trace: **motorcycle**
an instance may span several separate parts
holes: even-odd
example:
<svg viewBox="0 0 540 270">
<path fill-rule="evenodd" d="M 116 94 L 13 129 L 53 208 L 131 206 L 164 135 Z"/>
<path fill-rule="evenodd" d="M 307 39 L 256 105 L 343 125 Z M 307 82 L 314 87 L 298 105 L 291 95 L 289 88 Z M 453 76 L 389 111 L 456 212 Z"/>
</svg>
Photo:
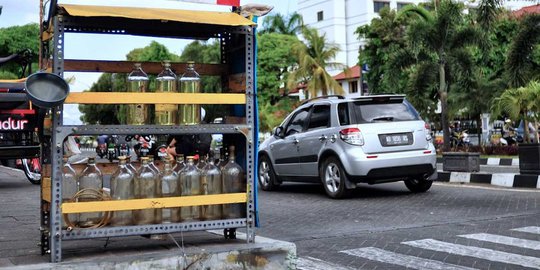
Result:
<svg viewBox="0 0 540 270">
<path fill-rule="evenodd" d="M 452 148 L 466 148 L 470 146 L 470 139 L 467 130 L 463 130 L 461 131 L 454 131 L 451 133 L 450 144 Z"/>
<path fill-rule="evenodd" d="M 156 150 L 156 144 L 154 140 L 151 136 L 147 135 L 129 135 L 124 139 L 128 142 L 133 140 L 137 141 L 133 148 L 138 158 L 153 155 L 155 156 Z"/>
</svg>

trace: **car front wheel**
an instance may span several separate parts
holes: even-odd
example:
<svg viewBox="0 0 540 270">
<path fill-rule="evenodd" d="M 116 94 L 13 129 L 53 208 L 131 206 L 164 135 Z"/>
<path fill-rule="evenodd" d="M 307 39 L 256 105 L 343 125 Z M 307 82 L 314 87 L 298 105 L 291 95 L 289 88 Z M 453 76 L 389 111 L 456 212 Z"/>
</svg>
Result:
<svg viewBox="0 0 540 270">
<path fill-rule="evenodd" d="M 347 180 L 347 176 L 340 161 L 335 157 L 329 157 L 323 162 L 319 172 L 323 186 L 328 196 L 334 199 L 339 199 L 347 197 L 351 191 L 346 187 L 345 183 Z"/>
<path fill-rule="evenodd" d="M 420 177 L 413 177 L 415 178 L 410 178 L 405 180 L 405 184 L 408 189 L 412 192 L 417 193 L 425 192 L 429 190 L 432 185 L 433 181 L 431 180 L 426 180 Z"/>
<path fill-rule="evenodd" d="M 278 179 L 273 169 L 270 159 L 266 156 L 261 156 L 259 161 L 258 170 L 258 177 L 259 183 L 262 189 L 266 191 L 271 191 L 276 189 L 279 185 Z"/>
</svg>

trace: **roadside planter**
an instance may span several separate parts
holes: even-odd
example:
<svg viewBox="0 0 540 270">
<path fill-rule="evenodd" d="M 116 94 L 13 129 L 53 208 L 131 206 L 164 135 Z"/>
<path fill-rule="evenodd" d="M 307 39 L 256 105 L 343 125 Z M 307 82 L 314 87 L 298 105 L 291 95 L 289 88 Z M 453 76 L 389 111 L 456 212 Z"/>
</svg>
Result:
<svg viewBox="0 0 540 270">
<path fill-rule="evenodd" d="M 480 153 L 476 152 L 443 152 L 443 171 L 471 172 L 478 172 L 480 169 Z"/>
<path fill-rule="evenodd" d="M 519 164 L 520 174 L 529 174 L 540 175 L 540 144 L 536 143 L 529 143 L 527 144 L 519 144 L 518 146 Z"/>
</svg>

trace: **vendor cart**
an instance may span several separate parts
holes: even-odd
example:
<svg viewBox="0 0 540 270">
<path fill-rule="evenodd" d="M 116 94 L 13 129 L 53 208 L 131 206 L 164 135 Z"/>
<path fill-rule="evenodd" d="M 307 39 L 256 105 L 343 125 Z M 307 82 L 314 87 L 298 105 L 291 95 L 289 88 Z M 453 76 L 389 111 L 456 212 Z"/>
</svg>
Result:
<svg viewBox="0 0 540 270">
<path fill-rule="evenodd" d="M 221 64 L 196 63 L 195 68 L 201 75 L 220 76 L 223 85 L 221 93 L 151 93 L 95 92 L 69 93 L 64 104 L 223 104 L 231 107 L 231 115 L 225 115 L 223 119 L 236 119 L 220 124 L 169 125 L 63 125 L 63 105 L 51 107 L 52 125 L 50 155 L 42 159 L 51 166 L 46 166 L 42 183 L 41 245 L 43 254 L 50 254 L 50 262 L 60 262 L 62 258 L 62 242 L 70 240 L 79 240 L 97 238 L 170 233 L 193 231 L 223 229 L 226 237 L 233 238 L 236 228 L 245 228 L 248 243 L 255 240 L 256 204 L 256 183 L 255 179 L 256 149 L 257 144 L 255 78 L 256 55 L 255 24 L 252 20 L 239 15 L 238 8 L 233 8 L 233 12 L 217 12 L 147 8 L 89 6 L 58 4 L 51 0 L 52 5 L 45 17 L 45 26 L 42 32 L 41 68 L 60 76 L 67 72 L 96 72 L 129 73 L 135 62 L 67 59 L 63 55 L 68 45 L 65 36 L 75 33 L 89 33 L 103 35 L 131 35 L 200 40 L 215 38 L 221 42 Z M 202 134 L 200 133 L 234 135 L 236 148 L 244 150 L 241 158 L 245 173 L 245 192 L 182 197 L 82 202 L 62 202 L 62 173 L 63 143 L 69 136 L 110 134 L 121 135 L 144 134 L 163 135 Z M 178 207 L 235 203 L 245 203 L 244 217 L 240 218 L 173 223 L 91 228 L 63 228 L 64 214 L 96 212 L 110 212 L 142 209 Z M 162 68 L 159 62 L 143 62 L 147 74 L 158 74 Z M 103 174 L 110 174 L 115 165 L 111 163 L 100 164 Z M 172 63 L 173 70 L 184 71 L 187 63 Z"/>
</svg>

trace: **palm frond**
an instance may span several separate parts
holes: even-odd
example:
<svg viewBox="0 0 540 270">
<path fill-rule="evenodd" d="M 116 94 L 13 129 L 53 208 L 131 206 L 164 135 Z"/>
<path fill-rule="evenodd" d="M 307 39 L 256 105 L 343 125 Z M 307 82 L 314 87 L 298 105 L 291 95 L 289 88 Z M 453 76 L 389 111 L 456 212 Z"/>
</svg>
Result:
<svg viewBox="0 0 540 270">
<path fill-rule="evenodd" d="M 528 80 L 531 79 L 531 75 L 539 70 L 533 70 L 534 65 L 532 65 L 531 55 L 534 49 L 534 45 L 540 43 L 540 14 L 530 14 L 521 20 L 518 34 L 515 37 L 507 54 L 506 64 L 508 72 L 507 74 L 509 81 L 509 85 L 516 87 L 525 85 Z"/>
</svg>

